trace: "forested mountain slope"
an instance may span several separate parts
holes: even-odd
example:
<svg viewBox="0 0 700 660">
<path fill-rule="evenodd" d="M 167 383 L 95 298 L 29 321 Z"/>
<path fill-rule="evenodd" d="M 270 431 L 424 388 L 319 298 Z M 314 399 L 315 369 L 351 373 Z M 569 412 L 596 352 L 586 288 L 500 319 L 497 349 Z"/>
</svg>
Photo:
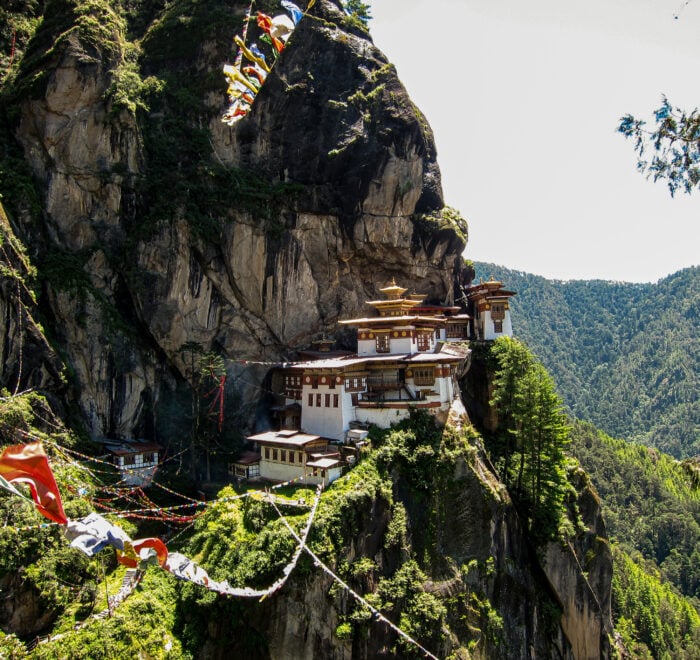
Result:
<svg viewBox="0 0 700 660">
<path fill-rule="evenodd" d="M 652 448 L 611 438 L 588 423 L 575 422 L 573 426 L 571 451 L 579 460 L 591 479 L 601 497 L 606 526 L 613 545 L 614 572 L 612 600 L 616 629 L 623 635 L 628 649 L 638 657 L 654 657 L 695 658 L 700 648 L 700 469 L 697 460 L 687 459 L 680 462 Z"/>
<path fill-rule="evenodd" d="M 591 422 L 611 435 L 641 442 L 658 448 L 678 458 L 700 454 L 700 267 L 687 268 L 651 285 L 601 281 L 556 281 L 486 263 L 475 263 L 478 278 L 493 277 L 503 281 L 519 294 L 512 299 L 514 333 L 526 342 L 553 375 L 563 399 L 574 416 Z"/>
</svg>

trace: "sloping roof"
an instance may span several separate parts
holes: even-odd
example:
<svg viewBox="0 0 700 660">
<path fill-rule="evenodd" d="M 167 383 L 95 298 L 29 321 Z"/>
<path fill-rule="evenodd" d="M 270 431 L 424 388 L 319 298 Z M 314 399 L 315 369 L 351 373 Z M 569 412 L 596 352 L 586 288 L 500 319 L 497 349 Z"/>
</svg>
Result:
<svg viewBox="0 0 700 660">
<path fill-rule="evenodd" d="M 105 449 L 111 453 L 111 454 L 119 456 L 124 455 L 139 454 L 149 452 L 159 452 L 164 448 L 156 443 L 137 443 L 121 442 L 117 444 L 105 444 Z"/>
<path fill-rule="evenodd" d="M 408 316 L 384 316 L 368 317 L 338 321 L 342 325 L 359 325 L 363 324 L 370 325 L 380 325 L 406 323 L 424 323 L 433 325 L 444 322 L 445 317 L 412 315 Z"/>
<path fill-rule="evenodd" d="M 276 431 L 268 431 L 247 437 L 247 440 L 259 443 L 265 445 L 273 445 L 289 447 L 303 447 L 306 445 L 323 439 L 320 436 L 308 434 L 302 432 Z"/>
<path fill-rule="evenodd" d="M 250 465 L 259 462 L 262 456 L 256 452 L 252 451 L 246 451 L 233 462 L 234 464 L 239 465 Z"/>
<path fill-rule="evenodd" d="M 312 461 L 308 461 L 306 464 L 307 467 L 315 467 L 323 469 L 329 469 L 327 468 L 337 467 L 341 465 L 341 461 L 339 459 L 331 458 L 320 458 Z"/>
<path fill-rule="evenodd" d="M 416 353 L 410 356 L 407 356 L 402 362 L 411 364 L 420 363 L 443 363 L 447 362 L 448 363 L 458 362 L 465 359 L 466 355 L 457 355 L 445 352 L 439 352 L 437 353 Z"/>
<path fill-rule="evenodd" d="M 454 342 L 443 342 L 439 351 L 427 353 L 422 352 L 411 354 L 404 353 L 372 355 L 360 357 L 354 356 L 347 358 L 332 358 L 325 360 L 316 360 L 297 365 L 305 369 L 321 369 L 325 370 L 342 369 L 361 366 L 365 364 L 369 365 L 377 363 L 395 363 L 434 362 L 453 362 L 464 358 L 468 355 L 469 349 Z"/>
</svg>

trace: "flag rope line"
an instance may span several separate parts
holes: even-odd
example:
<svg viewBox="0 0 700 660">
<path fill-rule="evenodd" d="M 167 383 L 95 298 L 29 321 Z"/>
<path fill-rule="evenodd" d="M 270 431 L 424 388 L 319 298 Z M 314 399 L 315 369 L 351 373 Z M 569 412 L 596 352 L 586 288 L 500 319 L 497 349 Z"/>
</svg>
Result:
<svg viewBox="0 0 700 660">
<path fill-rule="evenodd" d="M 390 620 L 353 589 L 330 569 L 304 542 L 303 549 L 314 560 L 314 564 L 318 566 L 335 581 L 339 584 L 359 602 L 370 610 L 376 618 L 380 619 L 405 640 L 410 643 L 423 652 L 425 656 L 434 660 L 439 660 L 436 656 L 426 649 L 418 642 L 411 637 Z M 301 540 L 273 501 L 272 505 L 283 523 L 294 537 L 301 542 Z"/>
</svg>

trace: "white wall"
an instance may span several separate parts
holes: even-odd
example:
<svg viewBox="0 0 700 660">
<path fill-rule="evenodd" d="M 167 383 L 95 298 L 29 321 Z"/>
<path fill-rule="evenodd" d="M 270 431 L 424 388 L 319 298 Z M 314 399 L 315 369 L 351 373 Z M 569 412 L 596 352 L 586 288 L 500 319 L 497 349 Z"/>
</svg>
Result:
<svg viewBox="0 0 700 660">
<path fill-rule="evenodd" d="M 368 340 L 370 339 L 358 340 L 357 345 L 357 352 L 358 356 L 376 355 L 376 346 L 375 339 Z"/>
<path fill-rule="evenodd" d="M 293 464 L 277 462 L 263 458 L 260 461 L 260 476 L 264 478 L 275 480 L 286 481 L 302 475 L 304 471 L 303 465 L 299 464 Z"/>
<path fill-rule="evenodd" d="M 391 425 L 409 417 L 409 410 L 406 408 L 397 409 L 385 408 L 362 408 L 358 407 L 356 410 L 357 420 L 363 422 L 375 424 L 381 428 L 389 428 Z"/>
<path fill-rule="evenodd" d="M 344 432 L 347 428 L 348 419 L 344 419 L 344 413 L 343 400 L 344 388 L 342 384 L 337 384 L 335 388 L 331 388 L 326 385 L 319 384 L 318 388 L 312 388 L 311 385 L 304 384 L 302 392 L 301 411 L 301 427 L 304 432 L 328 438 L 340 440 L 344 437 Z M 338 395 L 339 400 L 338 407 L 333 407 L 333 395 Z M 326 407 L 325 402 L 326 394 L 330 394 L 330 406 Z M 313 397 L 313 406 L 308 406 L 308 398 L 311 393 Z M 321 407 L 316 405 L 319 393 L 321 397 Z"/>
<path fill-rule="evenodd" d="M 494 324 L 491 318 L 490 310 L 485 310 L 482 314 L 480 321 L 482 326 L 482 335 L 484 340 L 493 340 L 502 336 L 513 336 L 510 313 L 509 309 L 505 311 L 505 317 L 503 321 L 501 334 L 494 331 Z"/>
<path fill-rule="evenodd" d="M 410 336 L 410 330 L 405 330 L 408 336 L 404 337 L 390 337 L 390 352 L 399 354 L 402 353 L 411 353 L 416 351 L 415 342 Z"/>
<path fill-rule="evenodd" d="M 305 469 L 302 464 L 292 464 L 277 462 L 271 460 L 267 460 L 263 457 L 260 462 L 260 477 L 277 481 L 286 481 L 303 476 Z M 321 477 L 319 468 L 317 476 L 312 475 L 313 468 L 306 468 L 306 476 L 305 483 L 317 485 L 323 481 L 327 484 L 331 481 L 340 476 L 340 468 L 335 468 L 330 471 L 325 469 L 325 478 Z M 337 471 L 336 476 L 329 475 L 329 472 Z"/>
</svg>

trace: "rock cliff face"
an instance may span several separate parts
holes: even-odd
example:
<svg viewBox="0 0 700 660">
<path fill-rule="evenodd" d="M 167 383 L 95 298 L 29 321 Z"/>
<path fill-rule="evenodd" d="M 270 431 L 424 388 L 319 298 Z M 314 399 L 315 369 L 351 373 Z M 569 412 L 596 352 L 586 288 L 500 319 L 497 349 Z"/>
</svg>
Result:
<svg viewBox="0 0 700 660">
<path fill-rule="evenodd" d="M 451 298 L 454 275 L 460 271 L 464 228 L 439 228 L 443 205 L 434 144 L 428 124 L 409 99 L 394 70 L 364 31 L 352 25 L 336 4 L 320 0 L 300 24 L 261 91 L 250 115 L 230 128 L 219 120 L 226 96 L 221 64 L 233 56 L 228 50 L 248 3 L 173 6 L 154 18 L 140 40 L 139 80 L 155 81 L 150 113 L 130 108 L 117 94 L 131 60 L 130 27 L 103 2 L 102 31 L 95 35 L 77 3 L 48 3 L 45 19 L 16 78 L 18 120 L 13 133 L 35 178 L 42 209 L 32 220 L 18 212 L 15 219 L 22 237 L 30 241 L 38 264 L 56 265 L 44 287 L 45 314 L 73 374 L 78 401 L 92 436 L 132 437 L 153 432 L 163 388 L 194 376 L 181 347 L 193 342 L 203 351 L 215 351 L 230 360 L 277 360 L 289 357 L 321 332 L 334 332 L 336 320 L 354 315 L 393 277 L 442 301 Z M 192 35 L 192 24 L 201 26 L 201 34 Z"/>
<path fill-rule="evenodd" d="M 1 385 L 11 392 L 18 392 L 30 388 L 42 390 L 50 394 L 59 395 L 66 391 L 61 361 L 49 344 L 37 320 L 40 316 L 33 293 L 27 283 L 35 276 L 34 270 L 21 242 L 14 233 L 3 206 L 0 202 L 0 260 L 2 267 L 0 274 L 0 317 L 2 321 L 2 340 L 0 344 L 0 372 L 3 376 Z"/>
</svg>

